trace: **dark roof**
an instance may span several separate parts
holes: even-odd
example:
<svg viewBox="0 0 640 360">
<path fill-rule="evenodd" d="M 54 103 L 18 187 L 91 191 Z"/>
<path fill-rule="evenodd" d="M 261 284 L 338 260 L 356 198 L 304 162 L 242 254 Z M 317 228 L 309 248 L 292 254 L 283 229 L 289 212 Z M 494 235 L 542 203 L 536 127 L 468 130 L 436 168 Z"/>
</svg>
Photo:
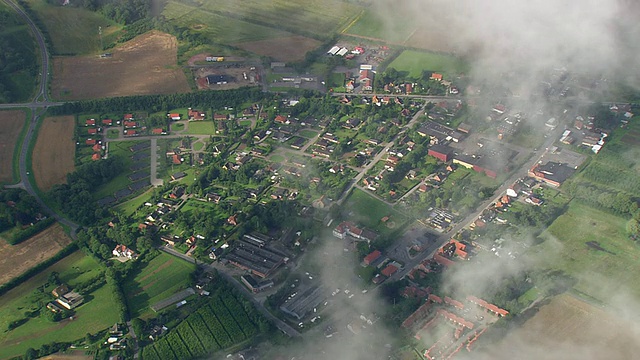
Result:
<svg viewBox="0 0 640 360">
<path fill-rule="evenodd" d="M 437 144 L 432 146 L 428 149 L 434 152 L 441 153 L 439 154 L 449 155 L 453 153 L 453 148 L 450 148 L 452 147 L 445 145 L 441 145 Z"/>
<path fill-rule="evenodd" d="M 537 169 L 538 172 L 544 173 L 544 178 L 560 183 L 562 183 L 568 179 L 576 170 L 570 167 L 565 164 L 550 161 L 543 165 L 539 165 Z"/>
</svg>

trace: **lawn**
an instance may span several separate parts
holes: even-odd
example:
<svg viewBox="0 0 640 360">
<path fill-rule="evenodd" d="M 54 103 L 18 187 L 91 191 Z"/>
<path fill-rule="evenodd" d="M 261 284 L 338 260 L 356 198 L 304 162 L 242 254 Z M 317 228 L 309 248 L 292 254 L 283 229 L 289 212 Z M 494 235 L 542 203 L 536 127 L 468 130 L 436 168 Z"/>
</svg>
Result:
<svg viewBox="0 0 640 360">
<path fill-rule="evenodd" d="M 137 143 L 136 141 L 119 141 L 117 142 L 110 142 L 108 146 L 110 156 L 120 156 L 124 161 L 124 169 L 122 173 L 107 183 L 97 188 L 93 195 L 94 199 L 98 200 L 113 194 L 118 190 L 126 187 L 132 183 L 128 178 L 131 173 L 130 167 L 134 161 L 130 157 L 134 154 L 128 149 L 133 145 Z"/>
<path fill-rule="evenodd" d="M 396 224 L 395 229 L 407 220 L 389 205 L 369 195 L 365 192 L 356 188 L 346 201 L 343 207 L 348 219 L 356 222 L 368 228 L 382 233 L 391 230 L 379 220 L 386 216 L 390 216 L 392 221 Z"/>
<path fill-rule="evenodd" d="M 393 61 L 388 66 L 388 68 L 394 68 L 401 72 L 408 72 L 408 76 L 415 78 L 419 78 L 423 71 L 431 71 L 443 73 L 445 79 L 450 79 L 456 74 L 468 71 L 469 67 L 464 61 L 453 56 L 434 53 L 410 50 L 405 50 Z"/>
<path fill-rule="evenodd" d="M 557 219 L 553 223 L 541 236 L 545 240 L 542 244 L 532 247 L 530 253 L 540 256 L 540 261 L 547 267 L 564 271 L 577 280 L 574 290 L 606 303 L 612 294 L 616 294 L 626 291 L 640 301 L 640 284 L 637 280 L 637 275 L 640 271 L 640 248 L 633 242 L 627 238 L 625 227 L 627 220 L 573 201 L 568 207 L 568 211 Z M 591 248 L 585 244 L 589 242 L 597 242 L 604 251 Z"/>
<path fill-rule="evenodd" d="M 96 53 L 100 51 L 100 38 L 99 29 L 101 27 L 103 43 L 105 46 L 115 41 L 121 32 L 122 26 L 100 15 L 100 13 L 87 10 L 79 7 L 67 6 L 51 5 L 44 1 L 32 0 L 27 0 L 27 2 L 44 24 L 52 40 L 53 44 L 54 53 L 62 55 Z"/>
<path fill-rule="evenodd" d="M 107 139 L 117 139 L 119 136 L 120 131 L 117 129 L 108 129 L 107 132 L 107 136 L 106 134 Z"/>
<path fill-rule="evenodd" d="M 303 129 L 298 132 L 299 135 L 306 138 L 312 138 L 319 134 L 315 131 L 306 129 Z"/>
<path fill-rule="evenodd" d="M 194 151 L 198 151 L 202 150 L 205 144 L 202 141 L 198 141 L 193 144 Z"/>
<path fill-rule="evenodd" d="M 130 216 L 135 213 L 138 208 L 139 207 L 150 200 L 153 193 L 153 189 L 150 189 L 136 197 L 126 201 L 114 207 L 114 210 L 119 211 L 123 213 L 128 216 Z"/>
<path fill-rule="evenodd" d="M 215 134 L 215 126 L 213 121 L 193 121 L 188 123 L 188 127 L 186 133 L 184 134 L 201 135 L 211 135 Z"/>
<path fill-rule="evenodd" d="M 150 306 L 159 301 L 162 300 L 187 287 L 190 280 L 190 275 L 196 267 L 193 264 L 164 253 L 161 253 L 140 270 L 130 276 L 129 280 L 125 282 L 123 288 L 126 295 L 130 312 L 132 317 L 149 317 L 153 314 Z"/>
<path fill-rule="evenodd" d="M 58 341 L 72 341 L 84 338 L 87 333 L 94 334 L 116 323 L 119 319 L 117 310 L 112 301 L 112 295 L 113 291 L 107 284 L 85 297 L 86 303 L 77 308 L 74 320 L 64 320 L 57 323 L 52 322 L 45 318 L 38 316 L 31 318 L 24 324 L 11 331 L 4 331 L 0 333 L 0 358 L 7 358 L 24 354 L 29 347 L 38 348 L 43 344 Z M 44 301 L 48 301 L 53 299 L 49 294 L 53 286 L 45 287 L 45 293 L 41 293 L 39 289 L 46 283 L 49 275 L 52 271 L 59 272 L 61 280 L 71 286 L 91 279 L 98 275 L 101 269 L 97 261 L 81 252 L 77 251 L 56 263 L 4 295 L 0 299 L 0 328 L 6 329 L 9 322 L 22 318 L 25 312 L 39 308 Z"/>
</svg>

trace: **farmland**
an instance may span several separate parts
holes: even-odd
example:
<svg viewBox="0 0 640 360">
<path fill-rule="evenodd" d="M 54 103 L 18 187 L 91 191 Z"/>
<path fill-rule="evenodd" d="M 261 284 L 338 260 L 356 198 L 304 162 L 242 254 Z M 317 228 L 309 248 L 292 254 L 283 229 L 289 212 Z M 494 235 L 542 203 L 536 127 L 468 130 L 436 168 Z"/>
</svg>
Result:
<svg viewBox="0 0 640 360">
<path fill-rule="evenodd" d="M 53 62 L 54 72 L 52 87 L 52 93 L 54 97 L 62 100 L 85 99 L 131 95 L 180 93 L 189 92 L 190 88 L 183 72 L 176 67 L 177 59 L 177 40 L 173 36 L 156 31 L 150 31 L 112 49 L 112 57 L 102 58 L 95 56 L 87 56 L 55 58 Z"/>
<path fill-rule="evenodd" d="M 566 213 L 556 219 L 542 236 L 545 240 L 542 244 L 532 248 L 533 253 L 540 255 L 542 263 L 550 268 L 557 269 L 565 272 L 576 279 L 577 283 L 573 289 L 607 304 L 613 293 L 629 292 L 635 299 L 640 299 L 640 285 L 637 281 L 635 274 L 640 271 L 640 250 L 636 244 L 627 237 L 625 228 L 627 220 L 579 203 L 574 200 L 570 205 Z M 598 244 L 602 251 L 589 246 L 587 242 Z"/>
<path fill-rule="evenodd" d="M 39 263 L 44 261 L 52 257 L 65 247 L 71 243 L 71 238 L 65 234 L 62 227 L 58 224 L 56 224 L 34 236 L 16 245 L 10 245 L 4 242 L 0 242 L 0 285 L 17 276 Z"/>
<path fill-rule="evenodd" d="M 150 306 L 157 302 L 170 296 L 182 289 L 186 288 L 190 278 L 190 274 L 194 269 L 194 265 L 172 257 L 164 253 L 162 253 L 153 259 L 128 281 L 124 284 L 124 289 L 132 316 L 138 316 L 149 315 L 151 312 Z"/>
<path fill-rule="evenodd" d="M 280 61 L 290 62 L 303 60 L 306 53 L 318 47 L 321 43 L 317 40 L 307 37 L 296 35 L 294 36 L 280 37 L 276 38 L 233 44 L 237 47 L 262 56 L 267 56 Z"/>
<path fill-rule="evenodd" d="M 107 19 L 96 12 L 77 7 L 66 6 L 66 7 L 50 4 L 44 1 L 30 0 L 26 1 L 42 22 L 50 36 L 53 43 L 53 49 L 55 54 L 61 54 L 70 55 L 94 53 L 101 51 L 98 27 L 102 28 L 103 43 L 106 45 L 115 41 L 116 37 L 121 33 L 122 26 L 112 21 Z"/>
<path fill-rule="evenodd" d="M 6 183 L 13 182 L 15 174 L 13 174 L 13 168 L 14 152 L 19 139 L 20 135 L 25 123 L 25 112 L 18 110 L 13 110 L 9 111 L 0 111 L 0 183 Z"/>
<path fill-rule="evenodd" d="M 422 71 L 427 71 L 440 72 L 444 74 L 446 78 L 450 78 L 462 72 L 468 71 L 468 66 L 461 60 L 455 57 L 449 55 L 445 55 L 427 52 L 422 52 L 410 50 L 405 50 L 387 67 L 394 68 L 401 72 L 408 72 L 408 76 L 414 78 L 418 78 L 422 75 Z"/>
<path fill-rule="evenodd" d="M 220 292 L 215 294 L 209 302 L 190 315 L 158 342 L 143 348 L 143 359 L 177 359 L 182 360 L 197 357 L 201 357 L 220 349 L 224 349 L 253 337 L 258 331 L 258 327 L 250 318 L 240 301 L 228 292 Z"/>
<path fill-rule="evenodd" d="M 536 314 L 525 322 L 521 327 L 509 333 L 499 344 L 486 351 L 486 356 L 478 356 L 479 359 L 511 359 L 515 358 L 527 360 L 532 359 L 630 359 L 634 358 L 640 349 L 640 344 L 636 341 L 640 336 L 640 331 L 637 324 L 609 313 L 604 309 L 598 308 L 568 295 L 562 295 L 552 299 L 549 303 L 542 306 Z"/>
<path fill-rule="evenodd" d="M 374 39 L 399 44 L 403 43 L 412 33 L 416 27 L 406 23 L 404 17 L 400 12 L 394 11 L 389 11 L 385 13 L 385 17 L 382 16 L 380 9 L 369 8 L 360 15 L 355 22 L 348 25 L 343 31 L 345 34 L 354 35 L 366 38 Z M 402 9 L 399 6 L 395 9 Z"/>
<path fill-rule="evenodd" d="M 66 319 L 58 322 L 52 322 L 43 315 L 37 315 L 28 319 L 25 323 L 17 327 L 13 330 L 0 333 L 0 359 L 24 354 L 29 347 L 38 348 L 42 345 L 56 341 L 71 341 L 83 338 L 88 333 L 95 333 L 112 325 L 120 319 L 112 300 L 112 290 L 109 285 L 104 285 L 90 294 L 90 300 L 76 309 L 73 320 Z M 53 287 L 45 285 L 44 292 L 39 291 L 47 281 L 48 276 L 54 271 L 58 272 L 61 281 L 68 284 L 72 287 L 96 278 L 101 272 L 100 266 L 95 260 L 79 251 L 77 251 L 51 266 L 2 296 L 0 300 L 0 328 L 6 329 L 9 323 L 23 317 L 25 313 L 42 307 L 42 303 L 49 300 L 49 294 Z"/>
<path fill-rule="evenodd" d="M 75 121 L 73 116 L 62 116 L 58 117 L 51 117 L 45 118 L 39 130 L 32 156 L 32 164 L 33 172 L 38 188 L 44 191 L 50 190 L 53 185 L 58 184 L 65 183 L 67 174 L 74 171 L 75 167 L 74 163 L 75 145 L 73 138 L 74 134 Z"/>
</svg>

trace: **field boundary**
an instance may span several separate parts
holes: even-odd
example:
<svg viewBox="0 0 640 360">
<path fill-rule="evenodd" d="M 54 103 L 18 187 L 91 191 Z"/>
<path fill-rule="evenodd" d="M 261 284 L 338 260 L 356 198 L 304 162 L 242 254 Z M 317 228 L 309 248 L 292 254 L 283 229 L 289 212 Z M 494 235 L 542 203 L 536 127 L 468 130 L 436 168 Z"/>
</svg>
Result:
<svg viewBox="0 0 640 360">
<path fill-rule="evenodd" d="M 20 166 L 19 166 L 21 154 L 21 149 L 25 140 L 30 124 L 32 116 L 32 110 L 28 108 L 18 108 L 25 112 L 25 123 L 21 131 L 17 142 L 15 146 L 12 159 L 13 179 L 13 183 L 19 183 L 21 179 L 20 176 Z"/>
</svg>

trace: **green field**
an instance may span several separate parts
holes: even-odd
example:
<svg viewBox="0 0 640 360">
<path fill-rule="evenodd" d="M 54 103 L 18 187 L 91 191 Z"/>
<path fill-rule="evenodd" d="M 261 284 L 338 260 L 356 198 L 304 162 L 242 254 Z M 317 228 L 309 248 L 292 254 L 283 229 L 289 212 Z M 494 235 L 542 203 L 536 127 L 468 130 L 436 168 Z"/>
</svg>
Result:
<svg viewBox="0 0 640 360">
<path fill-rule="evenodd" d="M 640 299 L 640 284 L 637 280 L 636 274 L 640 271 L 640 249 L 633 241 L 628 239 L 625 228 L 627 219 L 609 214 L 574 201 L 569 204 L 567 212 L 554 221 L 552 225 L 540 236 L 546 240 L 541 244 L 531 248 L 530 253 L 540 257 L 540 262 L 550 268 L 562 270 L 578 281 L 573 289 L 606 303 L 612 294 L 623 294 L 629 292 L 635 299 Z M 606 252 L 587 247 L 586 242 L 597 242 Z"/>
<path fill-rule="evenodd" d="M 124 169 L 122 173 L 107 183 L 98 187 L 93 194 L 93 198 L 97 200 L 113 194 L 117 191 L 128 186 L 132 183 L 127 177 L 133 172 L 129 169 L 133 162 L 130 156 L 134 154 L 128 149 L 133 145 L 137 143 L 136 141 L 120 141 L 116 142 L 110 142 L 108 146 L 109 150 L 109 156 L 120 156 L 124 161 Z M 143 151 L 149 151 L 148 149 Z"/>
<path fill-rule="evenodd" d="M 27 0 L 28 4 L 44 24 L 53 44 L 53 49 L 55 54 L 80 54 L 95 53 L 101 51 L 100 46 L 99 27 L 102 28 L 103 45 L 113 43 L 122 30 L 122 26 L 100 15 L 99 13 L 76 7 L 66 6 L 51 5 L 44 1 L 34 0 Z"/>
<path fill-rule="evenodd" d="M 38 58 L 37 46 L 32 36 L 29 28 L 17 14 L 4 3 L 0 3 L 0 18 L 6 19 L 0 23 L 0 47 L 4 49 L 6 54 L 12 55 L 3 57 L 0 69 L 0 75 L 2 90 L 0 93 L 0 103 L 18 102 L 25 101 L 33 96 L 35 87 L 37 81 L 36 77 L 38 73 L 37 66 Z"/>
<path fill-rule="evenodd" d="M 442 73 L 446 79 L 450 79 L 456 74 L 468 71 L 468 65 L 462 60 L 453 56 L 427 52 L 409 50 L 405 50 L 393 61 L 388 66 L 388 68 L 394 68 L 400 72 L 408 72 L 408 76 L 415 78 L 419 78 L 423 71 L 430 71 Z"/>
<path fill-rule="evenodd" d="M 212 1 L 201 1 L 202 6 L 195 12 L 189 11 L 190 6 L 185 4 L 191 4 L 195 2 L 170 2 L 168 6 L 169 10 L 165 9 L 165 17 L 167 13 L 187 19 L 201 13 L 205 10 L 212 15 L 217 15 L 230 20 L 242 19 L 245 24 L 252 26 L 258 26 L 250 24 L 259 24 L 266 28 L 279 29 L 303 35 L 310 35 L 314 37 L 327 37 L 331 34 L 340 30 L 361 12 L 362 6 L 350 2 L 338 0 L 275 0 L 267 2 L 258 0 L 251 0 L 243 1 L 240 7 L 236 1 L 230 0 Z M 237 26 L 230 28 L 235 32 L 242 31 Z"/>
<path fill-rule="evenodd" d="M 372 230 L 378 231 L 381 233 L 387 233 L 394 229 L 389 229 L 386 225 L 380 222 L 383 217 L 390 216 L 392 221 L 396 224 L 396 228 L 406 221 L 405 217 L 395 210 L 389 205 L 369 195 L 365 192 L 356 188 L 345 202 L 343 207 L 344 211 L 350 212 L 349 219 L 358 223 Z"/>
<path fill-rule="evenodd" d="M 384 13 L 385 19 L 382 18 L 382 12 L 371 9 L 367 9 L 360 15 L 354 23 L 350 24 L 344 29 L 344 33 L 382 40 L 397 43 L 402 43 L 411 35 L 416 28 L 415 24 L 407 24 L 407 18 L 402 16 L 402 14 L 396 11 L 389 11 Z"/>
<path fill-rule="evenodd" d="M 188 123 L 188 127 L 186 132 L 184 132 L 185 134 L 200 135 L 211 135 L 215 134 L 215 126 L 213 121 L 193 121 Z"/>
<path fill-rule="evenodd" d="M 65 320 L 55 323 L 41 316 L 30 318 L 27 322 L 11 331 L 4 331 L 10 322 L 24 317 L 25 312 L 37 309 L 54 298 L 48 296 L 53 286 L 45 286 L 45 293 L 41 293 L 39 289 L 45 284 L 50 273 L 54 271 L 59 272 L 61 281 L 72 286 L 88 281 L 99 275 L 101 270 L 99 263 L 79 250 L 54 264 L 40 273 L 4 295 L 0 299 L 0 330 L 0 358 L 7 358 L 24 354 L 29 347 L 38 348 L 42 345 L 56 341 L 72 341 L 84 338 L 87 333 L 93 334 L 110 326 L 119 321 L 118 312 L 112 301 L 112 290 L 108 285 L 104 285 L 85 298 L 86 303 L 75 309 L 76 314 L 73 320 Z"/>
<path fill-rule="evenodd" d="M 147 317 L 152 315 L 151 305 L 172 295 L 178 291 L 186 288 L 190 278 L 190 274 L 195 269 L 194 265 L 183 260 L 176 258 L 164 253 L 161 253 L 140 270 L 131 276 L 129 280 L 124 283 L 124 292 L 127 298 L 130 313 L 132 317 Z"/>
</svg>

